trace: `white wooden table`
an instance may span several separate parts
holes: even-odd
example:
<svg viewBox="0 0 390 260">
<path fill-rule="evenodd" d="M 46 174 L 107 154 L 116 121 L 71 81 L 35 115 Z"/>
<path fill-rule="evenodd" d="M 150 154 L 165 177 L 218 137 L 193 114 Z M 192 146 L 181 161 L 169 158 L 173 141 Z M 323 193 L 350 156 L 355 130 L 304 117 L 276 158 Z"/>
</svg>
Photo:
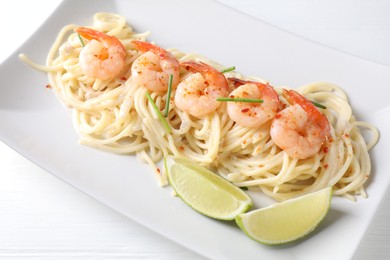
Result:
<svg viewBox="0 0 390 260">
<path fill-rule="evenodd" d="M 37 259 L 107 259 L 114 258 L 137 259 L 202 259 L 204 258 L 176 244 L 130 220 L 50 175 L 21 156 L 0 141 L 0 259 L 14 258 Z M 255 0 L 220 0 L 239 10 L 292 32 L 330 46 L 390 66 L 390 1 L 341 0 L 315 1 L 307 0 L 277 1 Z M 33 0 L 0 1 L 0 28 L 2 33 L 0 47 L 0 62 L 7 58 L 45 19 L 60 1 Z M 355 257 L 357 259 L 385 259 L 390 256 L 390 225 L 387 220 L 390 216 L 390 193 L 388 195 L 363 241 Z"/>
</svg>

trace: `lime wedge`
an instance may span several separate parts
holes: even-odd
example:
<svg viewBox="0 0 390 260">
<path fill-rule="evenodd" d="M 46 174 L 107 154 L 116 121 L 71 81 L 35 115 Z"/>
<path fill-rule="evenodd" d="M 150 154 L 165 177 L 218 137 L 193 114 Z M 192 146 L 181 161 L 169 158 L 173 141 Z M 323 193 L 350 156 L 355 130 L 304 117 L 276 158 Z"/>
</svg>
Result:
<svg viewBox="0 0 390 260">
<path fill-rule="evenodd" d="M 259 209 L 246 213 L 241 214 L 236 217 L 236 222 L 241 229 L 245 233 L 254 240 L 264 244 L 273 245 L 288 243 L 304 237 L 313 231 L 324 218 L 329 211 L 332 195 L 332 189 L 329 187 L 318 191 L 289 200 L 274 204 L 268 207 Z"/>
<path fill-rule="evenodd" d="M 178 196 L 187 204 L 195 210 L 209 217 L 222 220 L 233 220 L 239 214 L 247 211 L 252 205 L 251 198 L 242 190 L 206 168 L 195 164 L 187 160 L 173 157 L 166 157 L 164 162 L 169 181 Z"/>
</svg>

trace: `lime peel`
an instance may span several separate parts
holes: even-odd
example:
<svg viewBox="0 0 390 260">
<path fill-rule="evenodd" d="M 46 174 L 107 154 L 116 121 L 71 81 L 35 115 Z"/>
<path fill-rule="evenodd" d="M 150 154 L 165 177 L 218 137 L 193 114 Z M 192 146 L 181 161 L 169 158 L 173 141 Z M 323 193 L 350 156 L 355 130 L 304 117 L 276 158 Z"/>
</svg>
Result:
<svg viewBox="0 0 390 260">
<path fill-rule="evenodd" d="M 169 157 L 164 158 L 164 164 L 170 183 L 178 196 L 188 205 L 200 213 L 212 218 L 223 220 L 234 220 L 237 215 L 245 212 L 253 206 L 251 198 L 242 190 L 213 172 L 188 160 L 176 157 Z"/>
<path fill-rule="evenodd" d="M 303 238 L 313 231 L 326 216 L 330 208 L 332 193 L 331 186 L 321 190 L 292 199 L 274 204 L 268 207 L 255 210 L 247 213 L 239 214 L 236 218 L 236 223 L 244 233 L 254 240 L 261 243 L 269 245 L 276 245 L 288 243 Z"/>
</svg>

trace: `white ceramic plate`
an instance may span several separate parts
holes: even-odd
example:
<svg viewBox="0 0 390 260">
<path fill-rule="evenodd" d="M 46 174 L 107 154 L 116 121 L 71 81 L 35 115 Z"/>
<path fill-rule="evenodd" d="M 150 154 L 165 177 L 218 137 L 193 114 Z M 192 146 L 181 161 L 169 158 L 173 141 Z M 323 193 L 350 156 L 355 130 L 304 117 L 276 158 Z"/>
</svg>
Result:
<svg viewBox="0 0 390 260">
<path fill-rule="evenodd" d="M 102 0 L 70 1 L 63 2 L 39 30 L 6 61 L 0 66 L 0 138 L 17 151 L 49 172 L 109 206 L 161 234 L 205 256 L 216 259 L 258 258 L 267 259 L 344 259 L 351 258 L 358 246 L 390 182 L 389 137 L 386 133 L 390 132 L 390 68 L 342 53 L 301 38 L 244 15 L 214 1 L 187 2 L 178 0 L 160 1 L 135 0 L 131 1 L 106 1 Z M 122 156 L 110 154 L 79 145 L 77 136 L 72 126 L 70 111 L 59 103 L 51 91 L 43 87 L 47 84 L 47 76 L 34 70 L 18 60 L 17 53 L 24 52 L 37 63 L 44 63 L 48 50 L 61 27 L 70 23 L 88 25 L 92 23 L 93 14 L 100 11 L 113 12 L 126 16 L 129 22 L 139 33 L 150 29 L 153 35 L 149 38 L 164 47 L 175 47 L 183 51 L 200 53 L 227 66 L 235 65 L 242 74 L 262 77 L 277 86 L 285 85 L 295 87 L 315 81 L 330 81 L 343 87 L 349 93 L 357 118 L 377 125 L 382 135 L 379 143 L 372 152 L 373 172 L 367 187 L 368 199 L 360 199 L 355 203 L 339 198 L 334 199 L 330 213 L 317 231 L 307 239 L 283 247 L 270 247 L 259 244 L 249 239 L 232 223 L 219 222 L 200 215 L 188 207 L 180 200 L 171 196 L 171 187 L 159 188 L 151 171 L 146 165 L 139 164 L 133 156 Z"/>
</svg>

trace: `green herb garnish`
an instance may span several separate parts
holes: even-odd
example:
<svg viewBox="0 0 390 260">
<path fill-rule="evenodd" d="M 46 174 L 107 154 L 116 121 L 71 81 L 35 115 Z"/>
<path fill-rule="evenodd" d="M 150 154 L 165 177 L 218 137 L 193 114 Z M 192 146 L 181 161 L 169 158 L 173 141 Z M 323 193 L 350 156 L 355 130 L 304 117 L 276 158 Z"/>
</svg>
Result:
<svg viewBox="0 0 390 260">
<path fill-rule="evenodd" d="M 169 133 L 171 132 L 171 129 L 169 125 L 163 116 L 155 103 L 153 99 L 150 95 L 149 92 L 146 92 L 146 97 L 147 97 L 149 101 L 152 105 L 158 117 L 163 124 L 168 134 Z"/>
<path fill-rule="evenodd" d="M 229 67 L 224 69 L 219 72 L 223 73 L 230 72 L 230 71 L 234 71 L 236 69 L 235 66 L 231 66 L 233 67 Z"/>
<path fill-rule="evenodd" d="M 315 105 L 315 106 L 319 108 L 326 109 L 326 106 L 323 105 L 313 101 L 310 102 Z"/>
<path fill-rule="evenodd" d="M 85 46 L 84 42 L 80 34 L 79 33 L 77 34 L 82 46 L 82 47 L 86 47 Z"/>
<path fill-rule="evenodd" d="M 234 98 L 224 97 L 221 97 L 217 98 L 217 101 L 226 101 L 237 102 L 241 102 L 258 103 L 263 103 L 263 100 L 262 99 L 258 99 L 242 98 Z"/>
<path fill-rule="evenodd" d="M 164 116 L 166 117 L 168 116 L 170 100 L 171 92 L 172 88 L 173 74 L 170 74 L 169 77 L 168 88 L 166 100 L 166 103 Z"/>
</svg>

